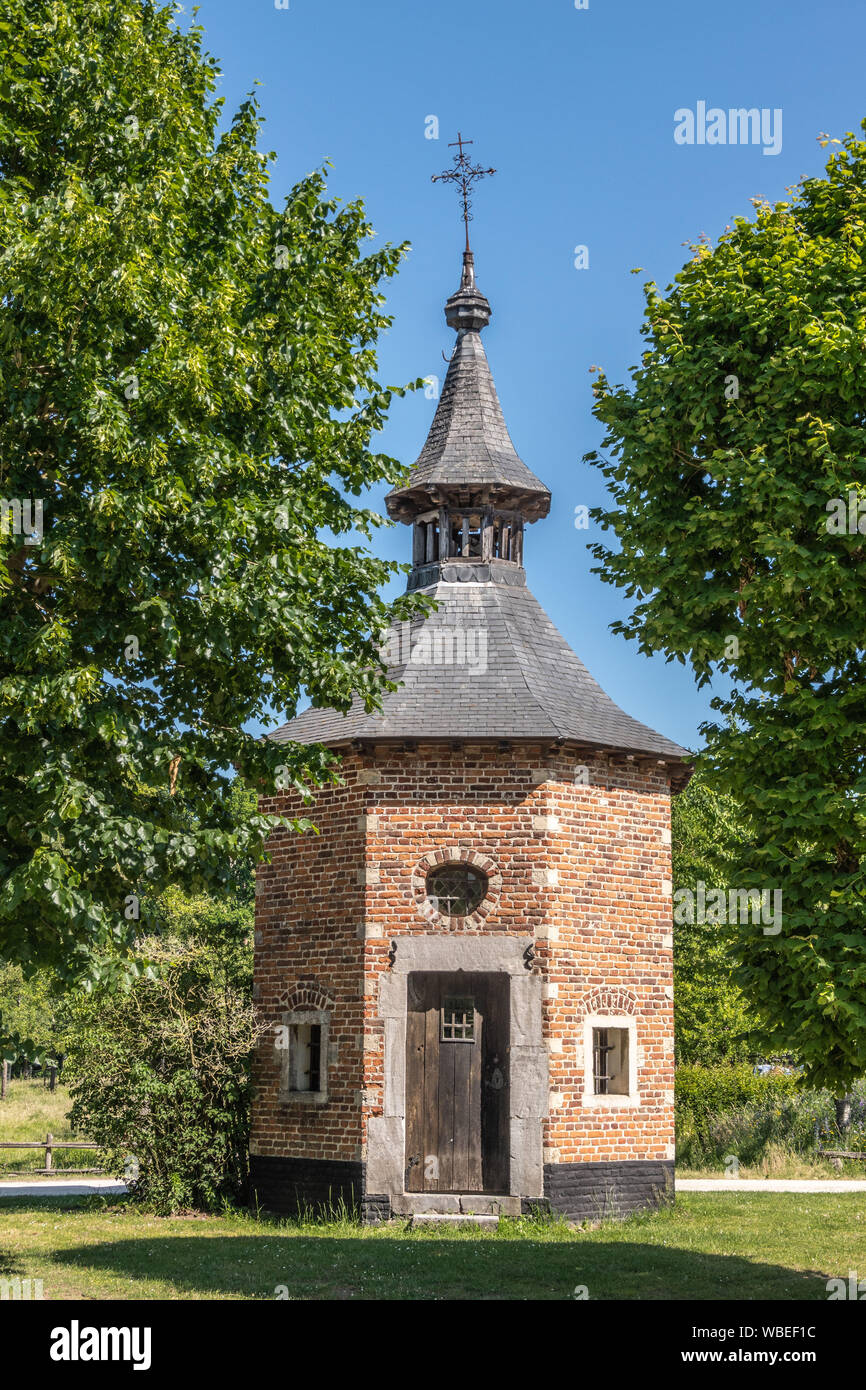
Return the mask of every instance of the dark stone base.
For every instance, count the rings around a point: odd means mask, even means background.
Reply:
[[[334,1212],[341,1203],[367,1225],[390,1219],[390,1199],[386,1196],[365,1194],[366,1165],[361,1162],[319,1160],[250,1155],[250,1187],[252,1204],[274,1213],[296,1217],[310,1213],[320,1214]]]
[[[378,1224],[389,1221],[392,1215],[390,1198],[388,1195],[366,1195],[361,1198],[360,1208],[362,1224]]]
[[[341,1201],[351,1210],[358,1209],[364,1186],[364,1165],[360,1162],[316,1160],[250,1155],[250,1184],[253,1200],[267,1210],[284,1215],[298,1216],[309,1210],[319,1212],[336,1207]]]
[[[551,1214],[551,1206],[549,1198],[545,1197],[521,1197],[521,1216],[530,1217],[537,1217],[548,1218]]]
[[[561,1215],[572,1221],[591,1221],[624,1217],[634,1212],[655,1209],[674,1198],[674,1161],[625,1161],[544,1165],[544,1197],[521,1198],[522,1215]],[[391,1219],[390,1197],[365,1192],[366,1164],[357,1162],[254,1156],[250,1157],[250,1188],[253,1202],[270,1212],[297,1217],[309,1213],[330,1213],[341,1203],[365,1224],[375,1224]]]
[[[552,1212],[560,1214],[573,1221],[594,1221],[609,1218],[621,1218],[638,1211],[657,1208],[674,1198],[674,1165],[672,1161],[655,1161],[594,1162],[544,1165],[544,1191]]]

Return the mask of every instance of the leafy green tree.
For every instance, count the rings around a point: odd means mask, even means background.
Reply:
[[[745,838],[734,881],[739,887],[783,890],[783,927],[776,936],[748,924],[738,930],[739,981],[760,1016],[763,1046],[800,1055],[813,1083],[829,1085],[840,1096],[866,1068],[866,926],[864,817],[866,700],[863,627],[866,555],[858,508],[866,501],[866,255],[866,142],[850,134],[827,162],[825,177],[805,179],[784,203],[757,202],[753,219],[738,218],[713,247],[703,242],[663,296],[651,282],[646,288],[645,352],[629,388],[598,381],[595,414],[607,425],[606,458],[590,455],[608,480],[614,504],[594,514],[619,545],[594,544],[604,578],[635,600],[631,616],[614,626],[646,651],[688,664],[701,685],[719,671],[731,680],[730,692],[712,699],[719,721],[706,725],[706,766],[742,809]],[[841,499],[854,528],[838,530]]]
[[[141,904],[153,932],[161,938],[206,946],[212,960],[220,965],[227,978],[236,979],[248,1005],[251,999],[251,978],[246,966],[254,928],[254,872],[249,858],[230,864],[231,878],[220,897],[188,894],[175,886],[168,888],[154,904]],[[76,989],[65,989],[56,975],[44,969],[26,975],[19,964],[0,964],[0,1034],[4,1039],[1,1055],[11,1062],[25,1060],[43,1065],[62,1055],[73,1036],[70,1031],[77,1016]],[[228,807],[238,821],[255,808],[256,794],[235,779],[228,796]]]
[[[344,710],[357,693],[373,709],[386,683],[378,642],[390,617],[409,617],[419,603],[408,597],[386,606],[376,592],[397,566],[374,559],[365,545],[380,518],[354,501],[370,485],[404,476],[397,463],[370,448],[394,394],[376,381],[376,338],[387,323],[379,283],[396,272],[404,247],[361,252],[372,233],[359,202],[342,208],[327,197],[322,172],[302,179],[279,211],[268,198],[268,158],[257,149],[260,116],[249,98],[221,134],[216,62],[202,51],[201,30],[180,31],[169,6],[135,0],[9,0],[0,29],[0,396],[0,690],[0,954],[29,970],[49,966],[65,978],[107,982],[133,973],[140,901],[174,882],[194,892],[222,892],[274,825],[250,805],[239,819],[230,804],[228,768],[249,788],[298,787],[336,776],[334,759],[322,748],[264,743],[249,728],[275,710],[293,713],[301,696]]]
[[[722,1061],[744,1060],[753,1052],[751,1033],[757,1021],[735,979],[734,935],[725,924],[674,921],[674,998],[676,1063],[711,1066]],[[674,892],[687,889],[696,894],[699,883],[710,889],[727,889],[739,857],[746,849],[734,799],[706,785],[699,772],[672,802],[672,847]]]
[[[38,971],[26,978],[20,965],[0,962],[0,1061],[14,1062],[22,1060],[40,1064],[50,1063],[56,1058],[58,1041],[56,1017],[59,1001],[56,978],[49,971]]]

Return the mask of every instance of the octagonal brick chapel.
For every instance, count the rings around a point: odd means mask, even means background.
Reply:
[[[527,588],[523,533],[549,511],[550,492],[517,455],[504,420],[481,338],[492,310],[476,286],[472,253],[465,252],[460,287],[445,306],[456,341],[429,435],[405,485],[388,494],[388,512],[412,531],[409,586],[435,598],[437,610],[389,634],[389,670],[399,689],[385,696],[382,714],[309,708],[271,736],[277,740],[324,744],[340,752],[342,784],[318,791],[311,815],[319,835],[274,834],[256,885],[255,995],[271,1030],[256,1055],[251,1152],[251,1183],[262,1207],[286,1213],[344,1200],[372,1221],[398,1214],[520,1213],[542,1205],[577,1221],[652,1206],[673,1191],[673,1026],[670,796],[689,776],[685,750],[620,710],[593,679]],[[264,799],[262,810],[297,815],[301,805],[290,793]]]

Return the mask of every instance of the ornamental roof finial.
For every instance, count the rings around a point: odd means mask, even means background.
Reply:
[[[462,203],[465,228],[465,253],[470,254],[469,223],[472,219],[471,206],[471,192],[473,184],[484,177],[494,175],[496,170],[492,168],[485,169],[479,165],[472,165],[469,155],[465,151],[464,147],[473,144],[473,140],[464,140],[459,131],[457,142],[449,142],[449,148],[456,148],[458,152],[453,157],[454,167],[431,177],[433,182],[442,181],[453,183],[458,187]]]

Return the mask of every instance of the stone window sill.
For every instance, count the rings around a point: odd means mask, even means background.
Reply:
[[[328,1097],[327,1092],[315,1091],[281,1091],[279,1095],[279,1102],[285,1104],[322,1105],[327,1103]]]
[[[584,1107],[594,1109],[610,1110],[636,1108],[640,1106],[641,1100],[639,1095],[618,1094],[600,1095],[584,1095],[581,1102]]]

